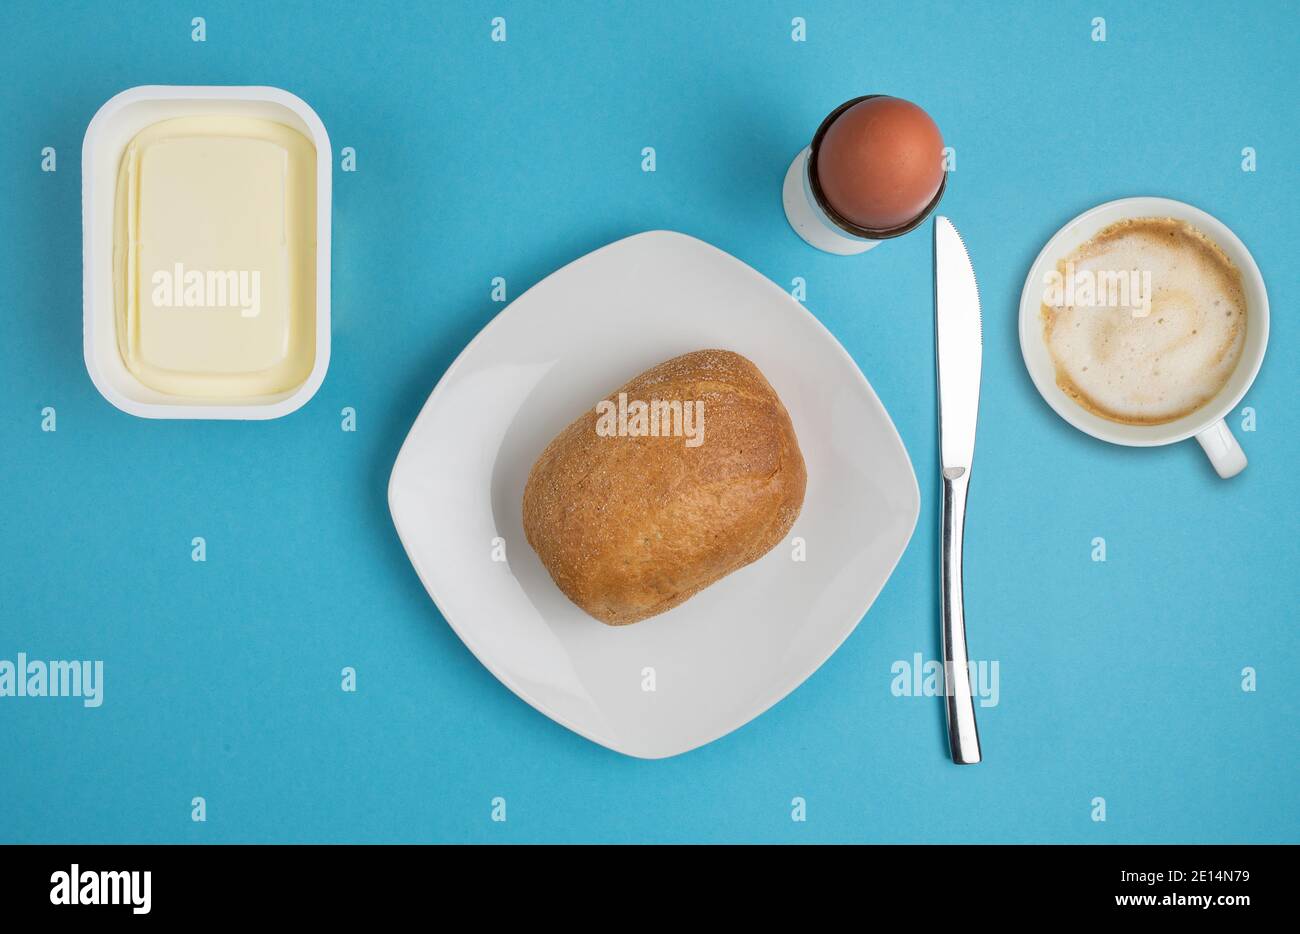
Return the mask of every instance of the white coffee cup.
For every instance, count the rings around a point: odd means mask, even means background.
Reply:
[[[1128,446],[1152,446],[1170,444],[1195,436],[1221,478],[1233,477],[1246,467],[1247,458],[1224,420],[1245,395],[1259,372],[1267,344],[1269,327],[1269,305],[1263,278],[1253,258],[1239,238],[1216,218],[1186,203],[1158,197],[1131,197],[1098,205],[1071,220],[1048,241],[1030,268],[1021,296],[1019,323],[1020,344],[1027,369],[1038,391],[1057,414],[1075,427],[1099,439]],[[1240,271],[1246,303],[1246,332],[1240,362],[1218,394],[1203,406],[1181,418],[1160,425],[1131,425],[1111,421],[1088,411],[1057,386],[1055,367],[1045,340],[1041,312],[1045,276],[1062,259],[1108,225],[1128,218],[1171,217],[1193,224],[1217,244]]]

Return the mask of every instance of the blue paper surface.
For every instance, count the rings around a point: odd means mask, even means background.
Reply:
[[[1297,6],[1293,3],[618,3],[210,3],[16,3],[0,8],[0,497],[0,658],[103,660],[103,704],[91,709],[75,698],[0,697],[0,841],[803,841],[1196,842],[1300,841],[1297,426]],[[491,279],[504,276],[511,298],[562,264],[628,233],[680,229],[729,251],[788,289],[802,276],[808,305],[854,356],[894,418],[922,483],[923,516],[897,571],[856,633],[807,683],[762,717],[722,740],[671,761],[638,762],[589,743],[526,706],[480,666],[441,619],[406,560],[386,510],[387,475],[410,422],[453,357],[496,312]],[[333,361],[319,395],[293,416],[262,423],[139,420],[116,410],[97,394],[82,364],[80,144],[88,119],[115,92],[147,83],[277,85],[304,97],[322,117],[334,144]],[[1219,481],[1194,441],[1150,451],[1109,446],[1071,429],[1037,396],[1021,361],[1015,321],[1023,279],[1042,244],[1068,218],[1104,200],[1147,193],[1189,201],[1225,221],[1253,251],[1273,299],[1271,346],[1257,382],[1230,420],[1251,462],[1238,479]],[[906,97],[930,110],[957,156],[941,210],[959,225],[981,281],[985,354],[981,417],[966,536],[967,611],[973,657],[998,663],[998,704],[978,710],[986,762],[971,769],[950,764],[939,698],[895,695],[895,663],[937,657],[937,482],[929,226],[855,259],[819,254],[790,232],[779,201],[782,175],[826,112],[845,99],[876,91]],[[343,147],[356,149],[356,172],[338,170]],[[506,18],[507,42],[491,41],[494,16]],[[194,15],[206,18],[206,42],[191,41]],[[343,668],[356,669],[357,691],[340,690]],[[55,148],[57,171],[42,172],[42,148]],[[656,148],[656,172],[640,170],[645,146]],[[193,537],[206,539],[206,562],[191,560]],[[356,410],[356,432],[340,430],[345,406]],[[508,820],[492,820],[493,798],[505,798]]]

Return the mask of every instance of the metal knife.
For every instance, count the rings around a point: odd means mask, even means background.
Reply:
[[[934,226],[935,316],[940,465],[942,486],[941,531],[941,639],[945,676],[945,695],[949,740],[953,761],[958,764],[975,764],[982,760],[971,688],[964,618],[962,556],[965,512],[975,441],[982,356],[980,301],[974,271],[960,235],[947,217],[937,216]]]

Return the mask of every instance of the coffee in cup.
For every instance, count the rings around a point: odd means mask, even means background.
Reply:
[[[1241,272],[1215,242],[1188,221],[1167,217],[1135,217],[1110,224],[1058,262],[1044,277],[1042,316],[1045,341],[1054,365],[1058,387],[1085,409],[1102,418],[1127,425],[1163,425],[1195,412],[1218,396],[1241,360],[1248,322]]]

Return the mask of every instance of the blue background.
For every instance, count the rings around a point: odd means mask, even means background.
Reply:
[[[93,711],[70,699],[0,698],[0,840],[22,841],[1300,841],[1296,465],[1300,460],[1295,381],[1297,5],[1290,3],[710,3],[205,3],[16,3],[0,8],[0,497],[0,657],[104,659],[105,703]],[[808,305],[852,353],[893,415],[921,481],[924,510],[910,548],[864,623],[818,674],[766,715],[718,742],[668,762],[634,761],[589,743],[531,710],[479,665],[440,618],[407,562],[387,515],[385,484],[401,440],[431,388],[465,343],[496,313],[489,280],[504,275],[512,297],[562,264],[612,240],[653,227],[678,229],[719,245],[784,286],[805,277]],[[358,172],[334,172],[334,360],[319,395],[297,414],[264,424],[141,420],[117,411],[97,394],[83,367],[81,344],[80,142],[90,116],[113,93],[144,83],[279,85],[302,96],[320,113],[336,149],[356,147]],[[1036,394],[1021,363],[1015,325],[1022,278],[1045,239],[1080,210],[1137,193],[1185,199],[1220,217],[1252,248],[1274,301],[1270,354],[1245,404],[1257,410],[1257,431],[1240,435],[1252,464],[1238,479],[1219,481],[1194,442],[1148,451],[1107,446],[1067,427]],[[986,763],[961,770],[947,760],[940,701],[891,695],[893,661],[937,657],[935,448],[930,243],[920,231],[856,259],[818,254],[788,230],[779,199],[782,173],[828,109],[866,91],[903,95],[931,111],[958,157],[943,207],[965,234],[984,293],[985,366],[980,434],[966,543],[972,655],[1000,662],[1001,704],[979,712]],[[488,40],[494,15],[508,18],[508,43]],[[207,43],[190,41],[190,16],[207,17]],[[57,147],[58,172],[40,172],[41,147]],[[641,147],[657,147],[658,172],[640,172]],[[340,691],[341,667],[358,669],[358,693]],[[509,821],[489,820],[491,798],[507,797]],[[1107,42],[1090,41],[1092,16],[1107,17]],[[791,17],[807,18],[807,43],[791,42]],[[41,407],[57,408],[57,433],[41,432]],[[1242,667],[1258,669],[1259,692],[1241,691]],[[208,800],[207,823],[189,820],[194,795]],[[190,561],[194,535],[208,539],[207,563]],[[792,797],[807,798],[807,823],[791,822]],[[340,431],[342,407],[356,407],[358,431]],[[1240,170],[1244,146],[1258,150],[1258,172]],[[1092,797],[1107,799],[1106,823],[1090,820]],[[1106,538],[1108,561],[1090,560],[1093,537]]]

